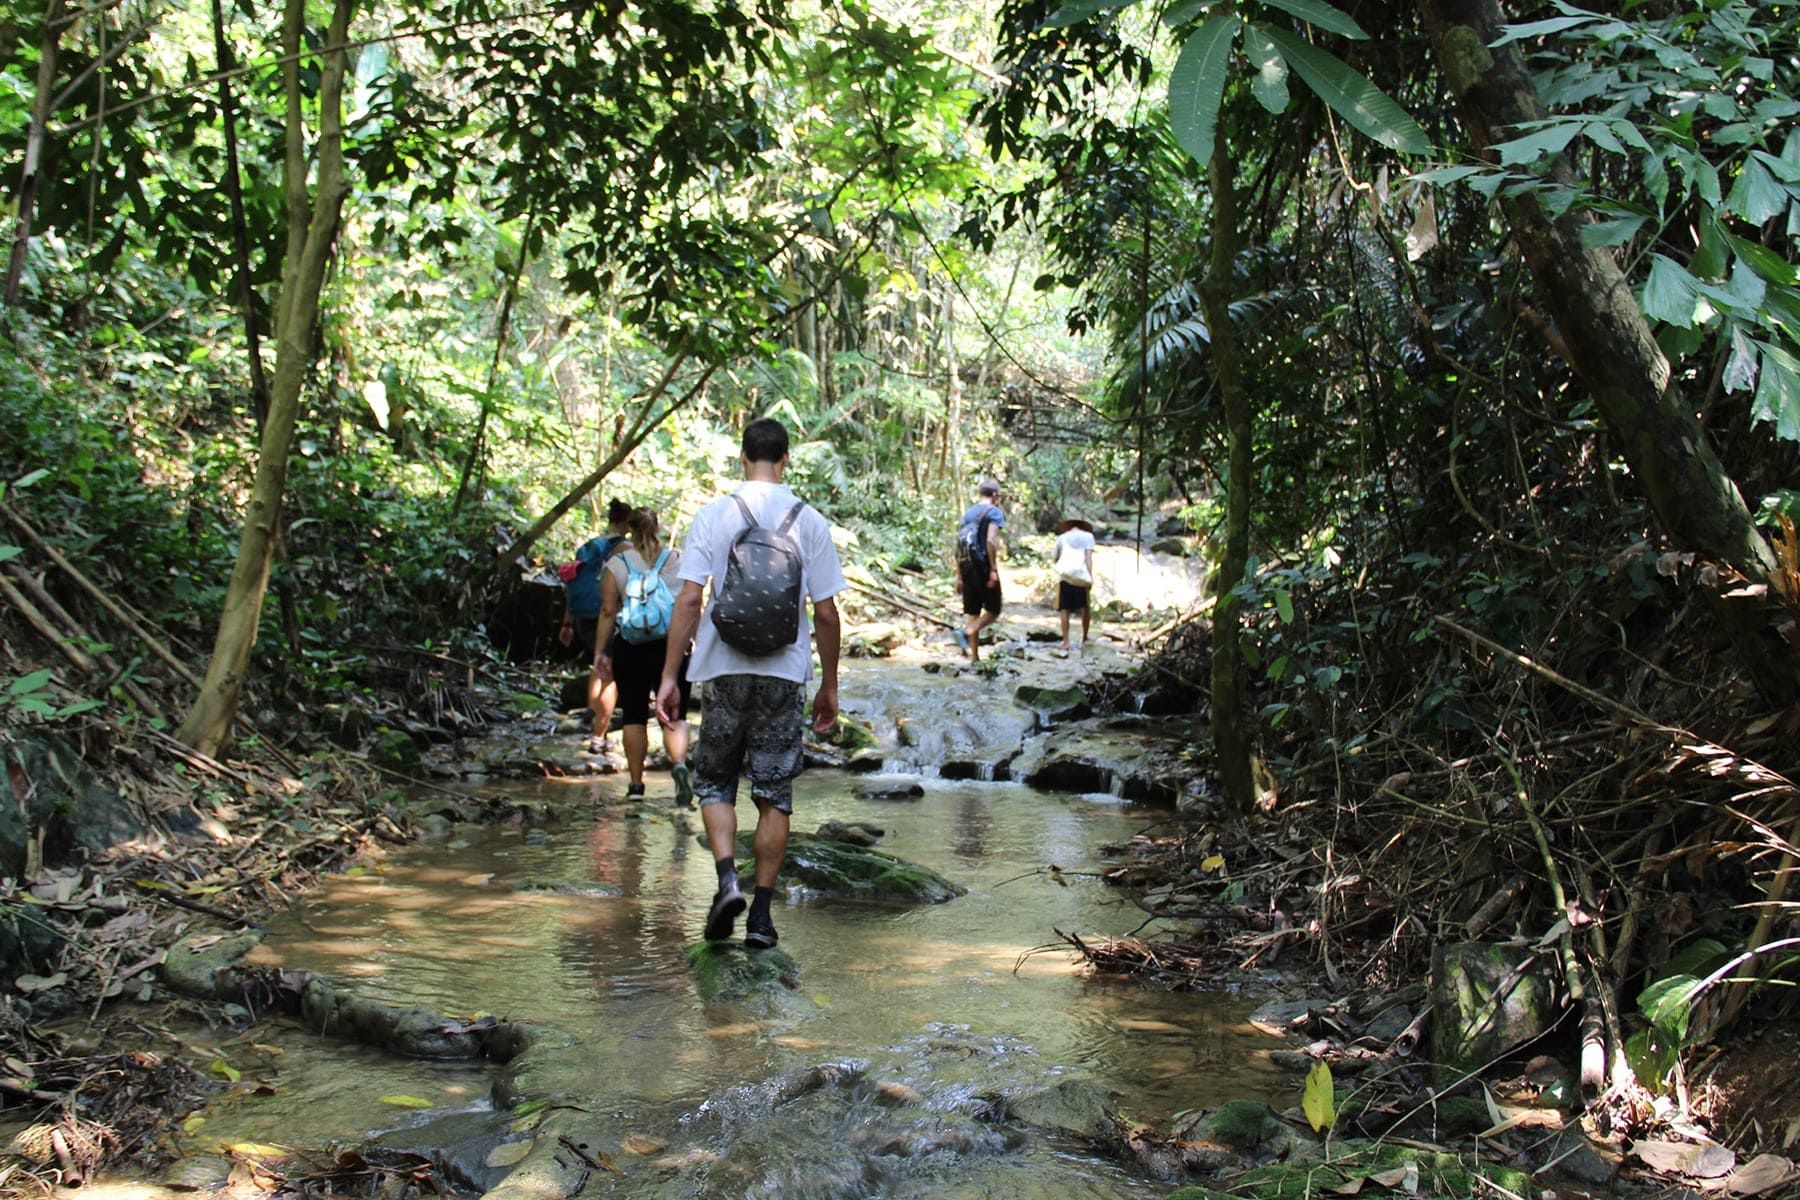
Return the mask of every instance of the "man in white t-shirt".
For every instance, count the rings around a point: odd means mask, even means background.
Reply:
[[[778,421],[762,417],[745,427],[741,455],[746,482],[732,494],[713,501],[695,515],[681,550],[680,578],[657,705],[659,716],[672,721],[678,708],[680,658],[690,638],[695,639],[688,677],[701,687],[701,728],[689,759],[694,790],[720,879],[705,925],[706,941],[726,941],[746,903],[736,875],[737,791],[740,777],[748,777],[759,817],[754,836],[755,884],[744,939],[747,949],[766,949],[778,943],[770,908],[774,884],[786,850],[792,806],[792,782],[802,768],[806,681],[811,677],[812,638],[802,604],[795,641],[765,656],[751,656],[724,642],[712,620],[701,619],[706,586],[711,582],[715,607],[735,540],[747,527],[739,500],[762,527],[777,529],[800,502],[782,481],[788,462],[788,433]],[[833,596],[847,587],[825,517],[802,505],[788,532],[801,551],[803,600],[810,600],[820,665],[820,681],[812,706],[812,728],[822,733],[834,726],[838,711],[838,665],[841,625]]]

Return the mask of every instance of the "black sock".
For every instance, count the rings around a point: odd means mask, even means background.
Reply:
[[[736,883],[735,857],[727,857],[716,861],[716,867],[718,874],[720,888],[724,889],[727,883]]]
[[[773,886],[766,887],[761,885],[755,887],[750,911],[754,915],[768,917],[773,893]]]

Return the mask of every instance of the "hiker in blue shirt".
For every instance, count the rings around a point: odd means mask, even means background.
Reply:
[[[597,624],[602,605],[600,573],[608,557],[627,540],[631,506],[615,497],[608,506],[608,533],[589,539],[577,552],[575,561],[564,565],[559,573],[565,586],[566,608],[558,639],[563,646],[579,645],[590,662],[595,658]],[[617,698],[617,687],[591,672],[588,688],[588,707],[593,715],[591,734],[586,743],[586,753],[597,755],[606,754],[606,740]]]
[[[680,552],[662,545],[658,515],[650,508],[633,509],[628,520],[629,540],[610,555],[602,575],[602,610],[597,624],[595,674],[615,685],[629,779],[627,795],[631,799],[645,795],[644,775],[649,713],[662,676],[675,591],[680,587]],[[678,707],[672,720],[661,721],[678,807],[693,808],[693,793],[686,761],[691,694],[684,646],[678,678]]]
[[[1002,490],[996,480],[990,478],[980,481],[977,501],[962,515],[957,536],[957,569],[956,590],[961,595],[965,625],[953,632],[958,646],[973,661],[979,661],[980,633],[997,620],[1002,608],[1001,586],[998,565],[1001,545],[999,532],[1005,525],[1004,513],[997,505]]]

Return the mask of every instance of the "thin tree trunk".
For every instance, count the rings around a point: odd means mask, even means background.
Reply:
[[[1693,411],[1672,381],[1673,373],[1611,251],[1581,244],[1581,217],[1550,213],[1530,190],[1503,195],[1500,203],[1526,263],[1569,350],[1571,367],[1581,376],[1662,526],[1677,546],[1729,567],[1742,579],[1725,578],[1705,593],[1764,698],[1783,705],[1800,700],[1800,654],[1785,632],[1793,621],[1768,585],[1775,573],[1775,557]],[[1417,0],[1464,124],[1485,149],[1547,114],[1515,46],[1492,47],[1506,19],[1497,0]],[[1566,179],[1567,167],[1559,163],[1552,171]]]
[[[1211,256],[1200,296],[1209,331],[1214,383],[1225,419],[1227,436],[1226,523],[1225,547],[1216,583],[1211,658],[1211,712],[1213,740],[1226,801],[1235,812],[1250,812],[1257,798],[1251,759],[1251,742],[1242,703],[1241,603],[1236,590],[1245,577],[1249,540],[1253,427],[1249,400],[1242,381],[1240,340],[1230,318],[1231,287],[1238,244],[1236,192],[1231,157],[1221,145],[1209,160],[1212,211]]]
[[[528,213],[524,236],[520,243],[518,257],[506,285],[487,382],[482,397],[478,423],[460,474],[458,487],[452,507],[452,521],[460,515],[474,467],[484,454],[485,437],[492,407],[492,400],[510,331],[510,323],[535,226],[536,212],[535,207]]]
[[[60,53],[61,26],[65,9],[65,0],[49,0],[40,39],[40,55],[19,188],[16,199],[16,221],[4,286],[4,302],[8,309],[16,305],[21,285],[24,262],[31,238],[36,198],[39,192],[43,151],[49,120],[53,109],[55,73]]]
[[[320,109],[316,190],[309,200],[300,55],[306,0],[288,0],[282,40],[287,107],[285,179],[289,233],[276,325],[277,355],[268,418],[263,428],[251,498],[244,519],[236,561],[204,683],[177,735],[186,745],[215,758],[228,741],[255,641],[277,535],[289,452],[307,370],[320,296],[349,183],[343,170],[341,98],[347,63],[346,40],[355,0],[336,0],[327,35],[318,92]]]
[[[243,202],[237,133],[237,112],[231,80],[235,70],[235,62],[227,39],[222,0],[212,0],[215,51],[226,156],[225,186],[230,205],[237,295],[245,326],[253,405],[259,432],[266,422],[269,405],[269,385],[261,357],[260,338],[252,279],[249,239]]]

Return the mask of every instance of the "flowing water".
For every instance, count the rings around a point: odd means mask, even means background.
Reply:
[[[563,817],[551,826],[460,827],[446,840],[409,849],[308,893],[258,952],[260,960],[329,974],[381,999],[462,1015],[490,1014],[543,1027],[568,1047],[540,1057],[532,1091],[562,1096],[588,1113],[622,1173],[597,1175],[588,1194],[828,1196],[1155,1196],[1167,1191],[1071,1141],[983,1118],[987,1097],[1020,1097],[1067,1080],[1090,1080],[1110,1093],[1119,1112],[1153,1120],[1243,1095],[1284,1102],[1292,1082],[1268,1064],[1244,1017],[1261,997],[1233,992],[1167,993],[1085,976],[1056,931],[1089,936],[1131,932],[1144,916],[1096,878],[1105,847],[1166,814],[1129,810],[1111,797],[1046,794],[1017,784],[921,779],[925,795],[907,802],[858,799],[852,775],[812,769],[797,784],[795,830],[833,818],[882,826],[882,850],[933,868],[969,891],[942,906],[891,908],[815,898],[776,904],[781,947],[801,963],[797,990],[773,1010],[702,1004],[683,965],[716,881],[709,854],[696,842],[699,820],[668,808],[668,775],[651,774],[649,805],[625,801],[623,777],[511,785],[522,798],[552,798]],[[506,1133],[506,1114],[491,1111],[492,1065],[407,1062],[291,1029],[218,1050],[244,1078],[187,1137],[191,1149],[234,1140],[317,1146],[375,1136],[400,1149],[460,1147],[462,1186],[479,1190],[500,1177],[482,1158]],[[863,1082],[775,1104],[757,1085],[818,1064],[852,1064]]]

